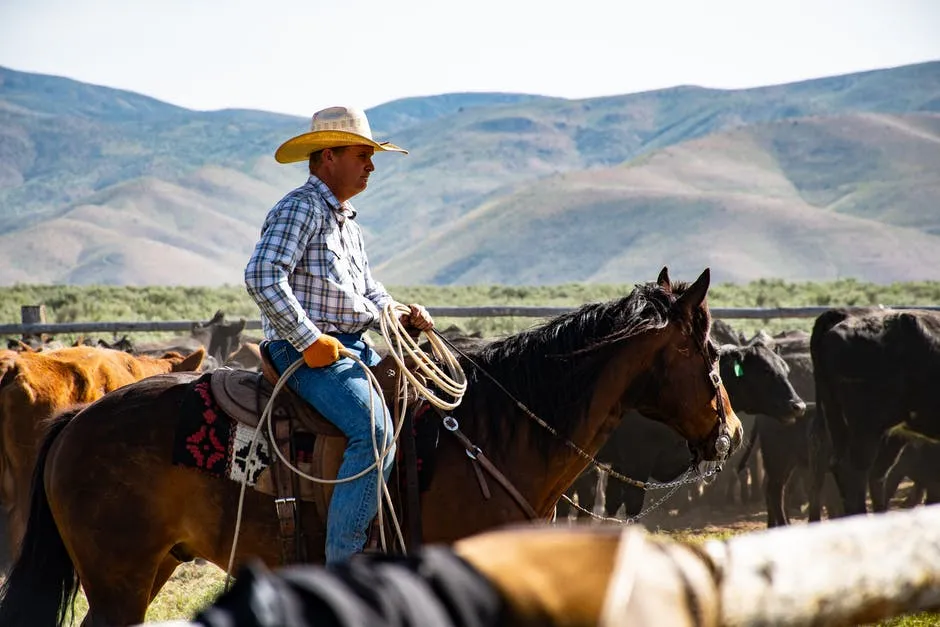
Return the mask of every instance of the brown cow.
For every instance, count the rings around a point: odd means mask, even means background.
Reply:
[[[226,357],[222,365],[233,368],[240,368],[248,370],[259,370],[262,364],[259,344],[255,342],[243,342],[237,349]]]
[[[45,352],[30,352],[0,351],[0,502],[7,511],[11,544],[15,553],[24,529],[29,503],[30,482],[38,446],[43,432],[41,421],[73,405],[92,402],[111,390],[152,375],[176,371],[193,371],[199,368],[205,356],[204,350],[200,349],[185,357],[177,352],[167,353],[160,357],[136,356],[120,351],[96,347],[76,346]]]

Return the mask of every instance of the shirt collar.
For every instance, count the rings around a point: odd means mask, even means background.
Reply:
[[[347,219],[355,219],[357,212],[351,204],[347,201],[340,203],[330,188],[321,180],[316,176],[311,174],[308,179],[308,184],[312,185],[325,201],[335,216],[338,222],[342,223]]]

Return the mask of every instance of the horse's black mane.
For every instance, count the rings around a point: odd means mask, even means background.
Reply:
[[[689,284],[676,282],[668,292],[655,283],[637,284],[630,294],[620,299],[586,305],[557,317],[543,325],[466,351],[473,360],[534,413],[554,428],[564,437],[568,437],[584,416],[597,379],[613,351],[628,339],[667,326],[672,305]],[[537,426],[519,411],[506,411],[514,403],[473,365],[463,361],[471,391],[458,412],[473,424],[474,434],[492,447],[513,440],[520,419],[530,424],[539,450],[547,454],[554,438],[549,431]],[[703,307],[695,314],[692,332],[703,341],[711,324],[708,312]]]

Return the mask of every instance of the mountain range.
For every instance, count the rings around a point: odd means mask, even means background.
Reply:
[[[822,280],[847,277],[876,282],[940,279],[940,61],[751,89],[719,90],[687,86],[636,94],[579,100],[506,93],[462,93],[397,100],[367,111],[375,134],[410,149],[410,155],[379,154],[368,190],[353,200],[366,235],[374,274],[387,284],[545,284],[577,281],[618,283],[649,280],[666,264],[675,277],[692,278],[709,265],[716,280],[741,282],[759,278]],[[266,213],[282,195],[306,179],[305,165],[276,165],[272,152],[282,141],[307,129],[306,118],[250,110],[193,111],[130,92],[0,68],[0,284],[39,283],[149,285],[237,285]]]

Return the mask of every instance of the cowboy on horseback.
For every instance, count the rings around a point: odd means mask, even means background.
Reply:
[[[383,307],[396,301],[371,274],[359,225],[354,221],[357,213],[348,200],[365,189],[373,169],[373,153],[385,151],[408,153],[394,144],[374,141],[365,112],[347,107],[330,107],[313,114],[311,131],[289,139],[276,150],[275,159],[281,163],[308,161],[310,175],[306,183],[281,198],[268,213],[259,239],[244,271],[247,290],[259,307],[272,362],[281,374],[302,357],[305,363],[290,378],[288,385],[347,435],[348,442],[337,479],[353,477],[375,463],[374,445],[388,448],[382,471],[387,481],[394,461],[393,423],[380,393],[373,389],[363,370],[350,358],[339,356],[344,348],[370,367],[379,363],[379,356],[362,338],[364,331],[376,325]],[[326,540],[326,563],[341,562],[364,548],[370,523],[377,513],[377,469],[358,478],[336,485],[329,505]],[[435,325],[425,307],[413,303],[399,320],[406,327],[426,332]],[[373,406],[376,414],[373,424],[370,413]]]

